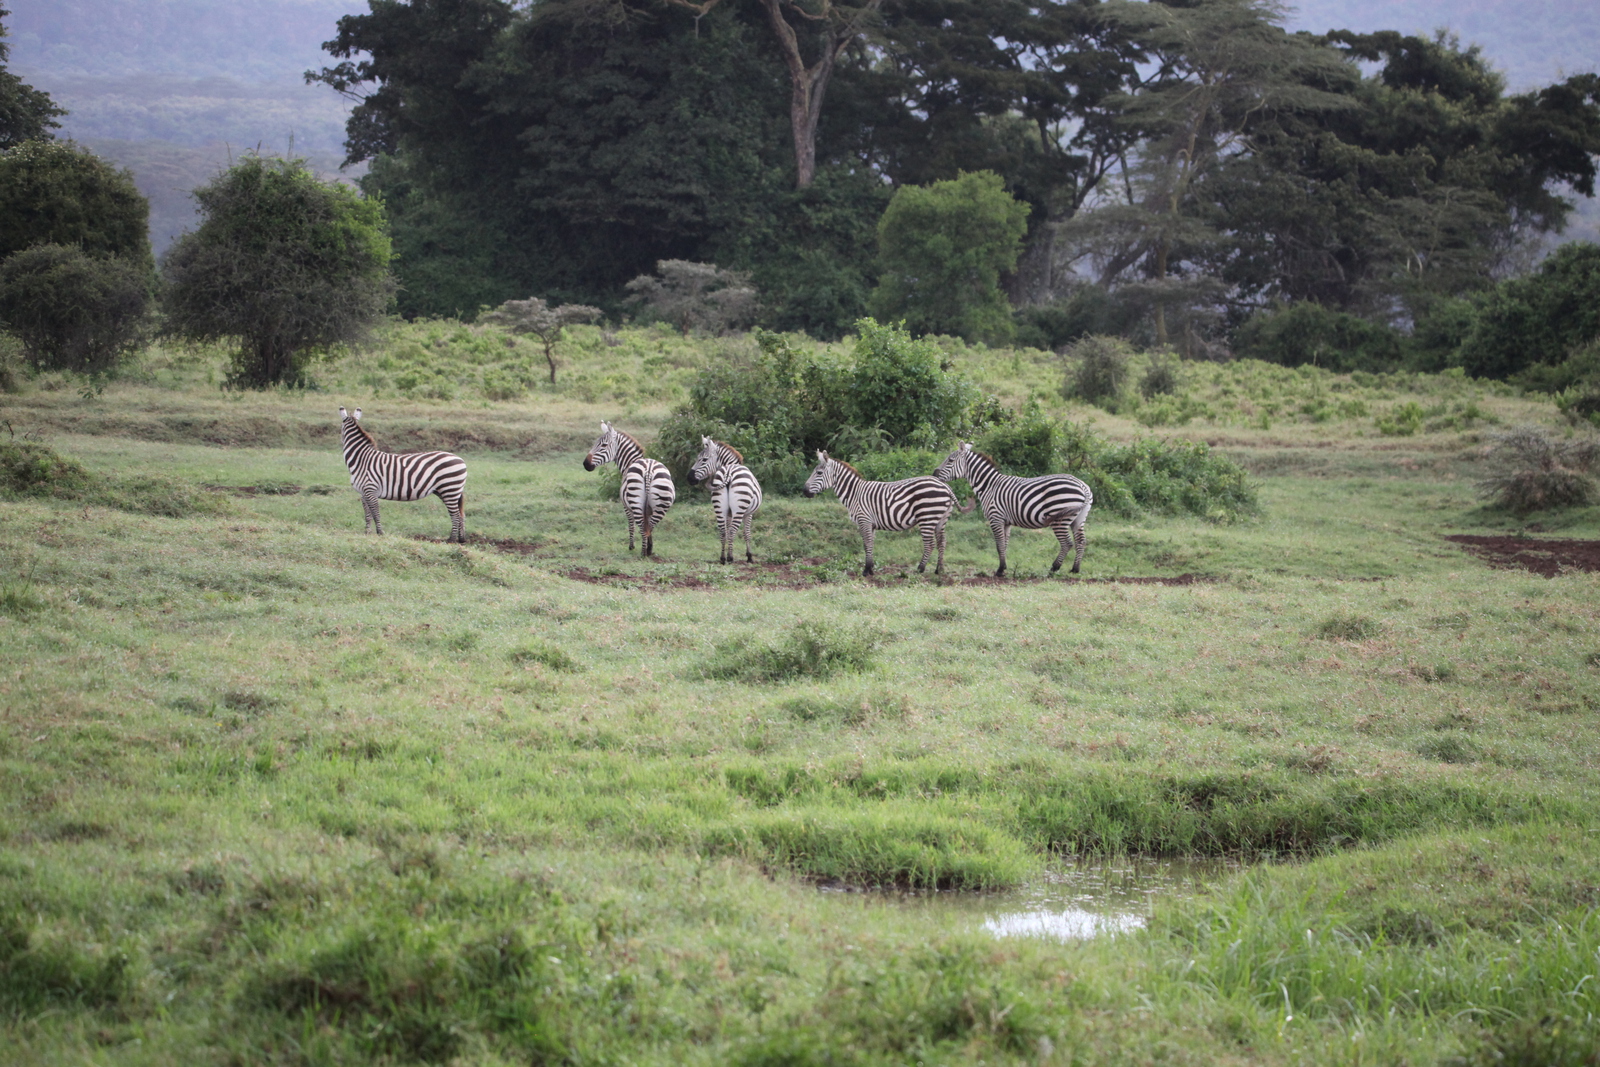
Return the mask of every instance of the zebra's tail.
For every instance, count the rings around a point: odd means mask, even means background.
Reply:
[[[976,503],[975,497],[969,497],[965,506],[957,508],[958,512],[964,514],[970,512],[975,507]]]

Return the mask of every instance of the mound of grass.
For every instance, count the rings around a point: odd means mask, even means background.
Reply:
[[[795,624],[785,641],[778,645],[754,646],[744,639],[723,643],[701,669],[706,678],[753,683],[780,683],[803,679],[825,680],[839,673],[859,673],[873,668],[873,654],[882,643],[882,637],[863,627],[841,626],[825,622],[808,620]]]
[[[37,497],[93,504],[136,513],[182,518],[194,514],[221,514],[230,510],[227,501],[194,485],[168,479],[139,475],[108,477],[95,474],[71,458],[62,456],[47,446],[33,441],[0,442],[0,498]]]
[[[555,671],[571,673],[581,670],[581,665],[560,648],[543,641],[534,640],[525,642],[510,652],[509,657],[513,663],[521,665],[537,663]]]
[[[1383,629],[1382,624],[1368,616],[1356,613],[1339,612],[1325,620],[1317,626],[1315,632],[1318,637],[1329,640],[1356,642],[1369,640],[1380,635]]]

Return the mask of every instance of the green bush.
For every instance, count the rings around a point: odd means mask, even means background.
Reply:
[[[1572,352],[1600,338],[1600,244],[1574,243],[1561,246],[1532,275],[1503,282],[1484,298],[1470,333],[1462,342],[1453,361],[1475,377],[1506,379],[1536,364],[1560,365]]]
[[[1358,370],[1379,371],[1399,368],[1403,357],[1403,338],[1390,327],[1307,301],[1258,312],[1238,328],[1233,339],[1234,354],[1240,359],[1257,359],[1286,366],[1314,365],[1342,372]]]
[[[1012,197],[999,175],[981,170],[924,187],[907,185],[898,189],[878,224],[880,283],[869,298],[869,311],[883,321],[899,320],[917,334],[946,334],[993,343],[1008,343],[1015,332],[1010,310],[999,284],[1001,274],[1014,270],[1027,226],[1028,206]]]
[[[882,642],[881,637],[870,630],[818,621],[803,621],[796,624],[781,645],[752,646],[746,639],[722,644],[702,668],[706,678],[754,683],[779,683],[802,679],[824,680],[838,673],[859,673],[873,667],[873,654]]]
[[[1079,399],[1102,406],[1114,412],[1129,380],[1132,351],[1125,341],[1115,337],[1093,336],[1076,341],[1068,350],[1067,356],[1071,364],[1062,393],[1069,399]]]
[[[29,360],[38,368],[88,373],[106,373],[142,343],[151,296],[152,275],[148,265],[116,257],[91,257],[77,247],[39,244],[0,261],[0,322],[22,341]]]
[[[1085,337],[1096,335],[1128,335],[1143,313],[1142,309],[1118,299],[1116,295],[1097,285],[1088,285],[1077,289],[1068,298],[1019,310],[1016,314],[1016,343],[1022,346],[1057,351]]]

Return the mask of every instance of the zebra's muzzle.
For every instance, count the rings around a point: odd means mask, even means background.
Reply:
[[[586,471],[593,471],[596,465],[593,460],[592,456],[586,456],[583,466]]]

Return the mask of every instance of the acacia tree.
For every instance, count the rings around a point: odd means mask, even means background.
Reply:
[[[543,298],[532,297],[528,299],[508,301],[482,318],[484,322],[503,326],[518,334],[531,334],[538,337],[542,343],[549,370],[551,384],[555,384],[558,365],[554,350],[567,325],[591,322],[602,316],[602,310],[593,306],[571,304],[552,307]]]
[[[641,275],[629,282],[626,287],[634,294],[630,299],[646,306],[657,316],[676,325],[687,336],[694,328],[717,334],[748,321],[756,310],[758,295],[745,274],[720,268],[713,264],[676,260],[662,260],[657,263],[657,276]]]
[[[301,160],[272,159],[251,155],[194,193],[204,219],[197,230],[182,237],[164,257],[164,305],[169,333],[191,340],[238,342],[229,384],[254,388],[302,382],[309,362],[361,338],[390,305],[395,287],[389,269],[392,253],[382,206],[348,186],[319,180]]]
[[[866,0],[854,5],[839,4],[831,0],[758,0],[766,13],[788,73],[791,85],[790,120],[796,170],[796,188],[809,187],[815,178],[817,130],[827,89],[840,55],[865,32],[880,10],[884,0]],[[694,11],[697,21],[718,6],[723,0],[667,0],[671,4]],[[796,24],[813,30],[815,58],[808,63]]]

